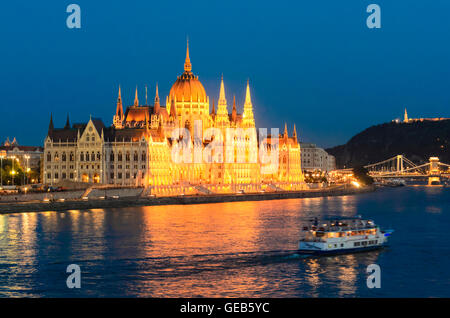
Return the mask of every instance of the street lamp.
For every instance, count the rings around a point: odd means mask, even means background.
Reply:
[[[26,184],[28,184],[29,173],[31,169],[29,167],[29,161],[30,157],[29,155],[25,155],[24,158],[25,158],[27,162],[26,175]],[[25,179],[25,176],[24,177]]]
[[[13,156],[11,157],[12,161],[12,168],[11,172],[12,178],[12,185],[14,185],[14,174],[15,176],[14,166],[15,156]]]

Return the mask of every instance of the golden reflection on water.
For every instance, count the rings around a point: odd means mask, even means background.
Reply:
[[[284,283],[291,278],[292,289],[306,284],[310,290],[310,295],[318,295],[320,286],[330,280],[338,280],[339,295],[345,296],[355,293],[358,261],[353,256],[339,257],[338,270],[327,271],[328,264],[320,259],[285,259],[271,252],[278,251],[290,251],[294,253],[297,247],[299,230],[306,219],[317,215],[317,211],[329,211],[329,214],[350,216],[356,214],[355,198],[351,196],[316,198],[192,205],[154,206],[121,209],[32,213],[0,216],[0,227],[8,230],[4,239],[9,243],[1,242],[7,259],[35,263],[38,252],[41,258],[56,255],[57,261],[68,264],[79,261],[95,264],[99,261],[112,261],[131,260],[133,271],[131,275],[138,275],[139,279],[124,279],[124,291],[127,295],[184,297],[197,296],[273,296],[272,291],[281,289],[283,271],[279,273],[270,272],[271,265],[281,270],[286,266],[297,265],[299,273],[297,278],[284,277]]]

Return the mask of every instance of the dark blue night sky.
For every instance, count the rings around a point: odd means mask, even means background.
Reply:
[[[41,145],[46,135],[50,115],[52,111],[56,127],[63,126],[68,112],[73,123],[89,120],[89,115],[101,118],[110,126],[115,110],[118,84],[122,85],[122,97],[127,105],[133,102],[135,85],[139,87],[140,101],[145,102],[144,84],[149,84],[149,100],[153,100],[156,81],[163,104],[171,86],[183,69],[187,35],[190,42],[190,54],[194,72],[202,82],[210,98],[218,99],[220,78],[223,72],[229,108],[235,93],[240,109],[243,104],[246,81],[249,77],[255,114],[258,127],[283,127],[286,120],[290,130],[295,122],[301,140],[327,146],[344,143],[354,134],[369,126],[402,117],[404,106],[411,117],[449,117],[450,93],[450,41],[450,1],[349,0],[299,1],[99,1],[74,0],[70,1],[10,1],[3,3],[0,12],[1,49],[0,54],[0,103],[2,111],[1,139],[16,137],[21,145]],[[79,4],[82,11],[82,28],[78,30],[66,28],[66,6],[71,3]],[[366,25],[366,6],[375,2],[381,6],[381,29],[368,29]]]

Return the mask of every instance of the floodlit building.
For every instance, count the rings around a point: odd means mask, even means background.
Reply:
[[[217,106],[210,99],[198,77],[194,75],[187,45],[184,71],[176,80],[167,96],[165,106],[161,104],[157,85],[153,105],[141,105],[136,87],[133,105],[123,108],[122,94],[120,86],[112,126],[106,127],[100,119],[91,118],[87,123],[70,125],[69,117],[64,128],[56,129],[51,117],[44,152],[44,184],[56,184],[62,180],[128,186],[142,186],[151,188],[151,193],[159,195],[171,195],[183,193],[232,193],[238,191],[254,192],[269,184],[285,189],[299,189],[303,187],[300,146],[295,128],[292,136],[288,136],[287,129],[276,138],[269,136],[263,141],[258,139],[254,118],[249,81],[247,85],[242,112],[238,112],[238,105],[234,96],[230,114],[222,76]],[[261,160],[261,150],[277,150],[275,170],[261,168],[268,165]],[[260,150],[259,142],[265,146]]]
[[[328,172],[333,170],[336,168],[335,157],[329,154],[322,148],[318,147],[314,144],[310,143],[301,143],[301,153],[302,169],[305,171],[315,171],[319,170],[323,172]]]
[[[41,157],[43,153],[43,148],[36,146],[27,146],[19,145],[15,137],[10,141],[8,137],[5,142],[0,147],[0,156],[4,156],[6,158],[14,158],[18,160],[20,164],[24,169],[29,168],[33,170],[37,170],[39,169]]]

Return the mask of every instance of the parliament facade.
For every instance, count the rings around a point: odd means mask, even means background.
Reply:
[[[43,179],[45,184],[57,185],[65,180],[75,182],[96,183],[108,185],[147,187],[149,193],[159,195],[229,193],[304,189],[304,181],[301,165],[301,150],[295,127],[290,137],[286,125],[282,134],[257,135],[249,84],[247,83],[243,112],[238,113],[236,101],[233,97],[231,114],[226,97],[223,76],[220,85],[220,92],[217,106],[211,101],[199,79],[193,73],[187,46],[184,71],[174,83],[165,101],[165,106],[161,105],[157,86],[153,105],[140,105],[137,88],[133,105],[127,107],[124,113],[120,86],[118,93],[116,109],[112,125],[108,127],[99,119],[91,118],[87,123],[71,124],[69,118],[63,128],[55,128],[51,117],[47,136],[44,143]]]

